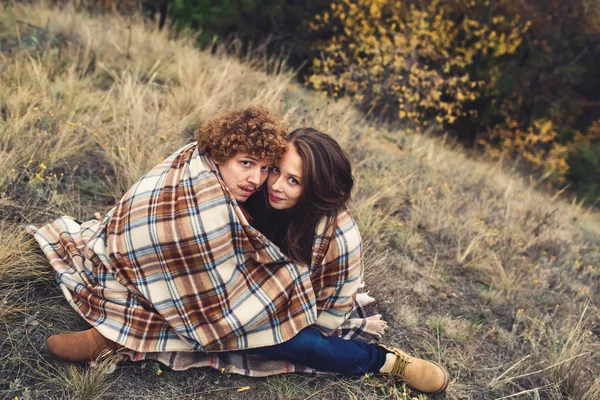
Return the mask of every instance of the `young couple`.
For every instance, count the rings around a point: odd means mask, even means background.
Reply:
[[[197,132],[197,141],[187,145],[145,174],[101,221],[95,220],[80,224],[65,216],[39,228],[29,227],[56,271],[59,285],[70,304],[93,328],[83,332],[53,335],[46,340],[50,354],[67,361],[88,361],[110,352],[125,351],[135,360],[154,354],[173,360],[182,354],[228,354],[249,359],[279,360],[324,371],[352,375],[379,373],[403,379],[412,388],[427,393],[444,393],[449,381],[447,370],[435,363],[410,356],[400,349],[336,336],[349,320],[362,278],[361,241],[357,226],[346,208],[353,185],[350,161],[334,139],[311,128],[300,128],[287,135],[284,125],[263,107],[253,107],[226,112],[203,124]]]

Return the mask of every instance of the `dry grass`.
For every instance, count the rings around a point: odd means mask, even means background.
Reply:
[[[365,240],[366,282],[391,327],[386,339],[422,356],[438,360],[448,367],[453,378],[446,397],[450,399],[527,398],[598,398],[600,391],[600,326],[600,218],[596,212],[536,190],[541,182],[523,180],[510,173],[509,167],[471,159],[447,143],[424,136],[407,135],[393,127],[366,121],[347,102],[331,101],[300,88],[281,61],[258,55],[242,58],[228,55],[223,47],[212,53],[195,49],[189,39],[171,37],[134,17],[82,15],[68,8],[54,9],[41,2],[33,6],[10,5],[0,15],[0,301],[0,396],[14,398],[208,397],[213,398],[411,398],[418,395],[398,384],[375,377],[344,378],[293,376],[253,379],[206,370],[173,373],[151,363],[122,363],[111,376],[103,369],[61,364],[44,353],[43,342],[49,334],[85,327],[56,289],[49,266],[23,228],[26,223],[41,223],[64,213],[88,220],[97,211],[105,213],[136,179],[163,157],[191,140],[194,128],[221,108],[258,102],[280,113],[290,127],[311,126],[333,134],[352,155],[357,183],[352,207]],[[238,393],[237,387],[251,386],[250,390]]]

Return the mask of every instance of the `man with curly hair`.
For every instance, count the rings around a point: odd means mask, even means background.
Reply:
[[[258,190],[268,177],[269,167],[278,163],[287,147],[285,126],[264,107],[250,107],[246,109],[221,113],[201,126],[196,132],[198,149],[211,157],[217,166],[225,185],[238,202],[244,202],[251,195]]]
[[[265,182],[271,165],[278,163],[287,147],[286,126],[264,107],[252,106],[242,109],[222,112],[202,125],[196,132],[197,141],[186,145],[143,176],[101,221],[95,220],[79,224],[69,217],[62,217],[40,228],[28,227],[42,247],[58,275],[58,282],[71,306],[95,328],[83,332],[54,335],[47,340],[48,350],[57,357],[69,361],[94,360],[105,348],[120,349],[124,347],[138,353],[199,350],[208,351],[238,350],[275,344],[293,337],[299,329],[314,322],[304,292],[310,292],[306,271],[301,271],[247,223],[247,213],[239,206]],[[284,266],[273,271],[257,267],[266,263]],[[278,300],[283,293],[291,300],[286,304]]]

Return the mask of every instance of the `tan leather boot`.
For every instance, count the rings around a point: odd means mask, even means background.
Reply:
[[[405,381],[408,386],[413,389],[428,394],[439,394],[445,391],[449,382],[449,375],[446,369],[434,362],[428,361],[413,357],[398,348],[383,345],[379,345],[388,351],[384,366],[380,369],[380,373],[399,378]]]
[[[51,355],[62,360],[71,362],[88,361],[96,360],[101,355],[109,354],[117,350],[123,349],[122,346],[106,338],[101,334],[94,327],[85,331],[72,333],[51,335],[46,342],[47,348]]]

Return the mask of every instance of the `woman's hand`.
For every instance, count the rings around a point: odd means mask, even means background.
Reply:
[[[377,334],[383,336],[388,326],[387,322],[381,319],[381,314],[375,314],[375,315],[365,318],[366,322],[366,329],[368,332],[372,332]]]

